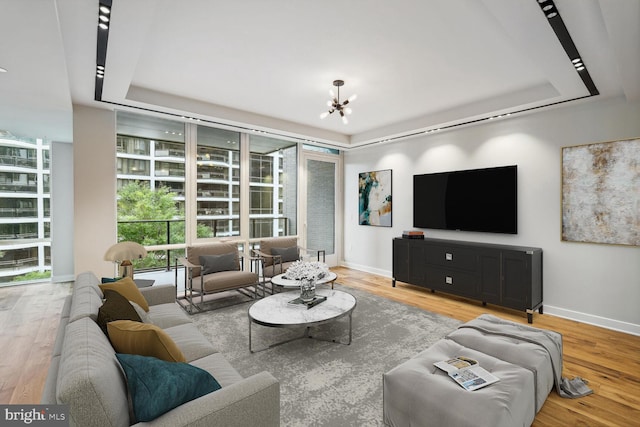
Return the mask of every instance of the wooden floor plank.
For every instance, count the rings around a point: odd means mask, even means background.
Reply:
[[[623,426],[638,425],[640,410],[640,337],[549,315],[535,313],[533,326],[557,331],[563,335],[564,343],[563,374],[568,377],[581,376],[589,381],[595,394],[578,399],[563,399],[553,390],[533,423],[534,427],[559,426]],[[69,293],[70,284],[49,284],[0,288],[0,346],[2,353],[0,360],[0,403],[39,403],[48,367],[64,297]],[[333,269],[338,275],[338,283],[463,321],[468,321],[485,312],[525,324],[527,319],[524,313],[489,305],[485,307],[477,302],[430,291],[419,287],[400,283],[393,289],[390,279],[342,267]]]

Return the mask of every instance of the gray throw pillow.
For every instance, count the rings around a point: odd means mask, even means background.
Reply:
[[[281,248],[275,247],[271,248],[271,255],[280,255],[283,263],[295,261],[299,259],[299,249],[296,245],[292,247],[285,248]]]
[[[229,254],[215,255],[204,255],[199,257],[200,264],[202,267],[202,274],[204,275],[224,271],[235,271],[239,270],[238,262],[235,253],[227,253]]]

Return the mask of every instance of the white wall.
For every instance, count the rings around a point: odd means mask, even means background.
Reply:
[[[92,271],[99,276],[112,276],[114,272],[114,264],[103,260],[104,254],[109,247],[116,242],[116,157],[116,132],[114,112],[90,107],[74,105],[74,140],[73,144],[74,160],[73,164],[74,174],[74,262],[76,274],[86,271]]]
[[[545,312],[640,335],[640,247],[561,242],[561,147],[640,137],[640,103],[631,103],[618,99],[606,99],[579,103],[521,117],[511,117],[478,125],[415,138],[396,143],[349,151],[345,154],[344,173],[345,182],[344,265],[392,277],[392,239],[401,235],[403,230],[412,229],[412,178],[417,174],[518,164],[518,235],[424,230],[426,236],[438,238],[541,247],[543,251],[544,277],[544,306]],[[358,226],[358,173],[382,169],[393,169],[393,228]]]

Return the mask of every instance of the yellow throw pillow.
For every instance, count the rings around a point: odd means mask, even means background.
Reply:
[[[135,302],[147,312],[149,311],[149,305],[131,277],[125,277],[115,282],[102,284],[98,285],[103,292],[108,289],[116,291],[126,298],[127,300]]]
[[[130,354],[155,357],[162,360],[173,362],[186,362],[184,355],[167,333],[156,325],[137,322],[129,320],[118,320],[107,323],[108,336],[113,346],[117,353]]]

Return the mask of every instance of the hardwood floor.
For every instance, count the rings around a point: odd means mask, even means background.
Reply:
[[[70,293],[71,283],[60,284],[44,283],[0,288],[0,347],[2,354],[0,361],[0,404],[20,404],[39,403],[46,377],[64,299]]]
[[[564,336],[564,377],[580,376],[588,380],[594,394],[578,399],[562,399],[553,390],[536,418],[533,426],[625,426],[640,425],[640,337],[556,317],[535,313],[533,326],[555,330]],[[3,351],[0,363],[0,404],[39,403],[64,297],[69,292],[70,284],[39,284],[0,289],[0,347]],[[417,287],[400,283],[392,289],[390,279],[346,268],[335,268],[339,283],[463,321],[468,321],[483,313],[491,313],[501,317],[526,324],[526,314],[493,306],[484,307],[479,303],[452,296],[446,296]]]

